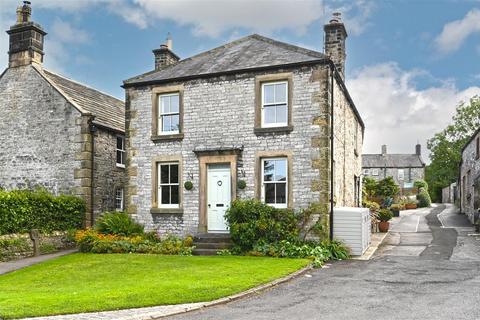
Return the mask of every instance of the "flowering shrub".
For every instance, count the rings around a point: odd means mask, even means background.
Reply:
[[[78,245],[81,252],[102,253],[145,253],[154,254],[177,255],[191,255],[193,248],[193,241],[192,237],[188,237],[183,240],[177,237],[170,235],[163,239],[158,238],[152,234],[139,235],[135,236],[124,236],[109,234],[103,234],[91,229],[76,231],[75,240]]]

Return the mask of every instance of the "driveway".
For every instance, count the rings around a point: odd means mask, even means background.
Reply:
[[[393,225],[390,233],[371,261],[359,261],[355,260],[336,262],[324,268],[312,271],[307,275],[253,297],[230,303],[170,318],[175,319],[337,319],[480,319],[480,309],[478,305],[480,298],[480,236],[473,235],[473,229],[464,216],[457,213],[453,206],[438,205],[432,208],[402,212],[400,220]]]

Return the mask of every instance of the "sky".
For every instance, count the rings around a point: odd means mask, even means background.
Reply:
[[[249,34],[255,33],[314,50],[323,51],[323,25],[330,19],[332,12],[340,11],[348,33],[347,45],[346,82],[350,93],[366,125],[363,153],[380,153],[381,145],[387,144],[389,153],[414,153],[417,142],[422,144],[425,160],[429,160],[425,142],[448,124],[459,103],[468,102],[471,97],[480,93],[480,0],[409,0],[372,1],[367,0],[157,0],[32,0],[32,19],[41,25],[48,34],[45,41],[45,68],[81,82],[117,97],[123,99],[122,81],[136,75],[152,70],[154,65],[152,50],[159,47],[170,32],[173,42],[173,51],[183,59]],[[15,21],[15,8],[22,3],[16,0],[0,0],[0,28],[7,30]],[[8,62],[8,36],[3,31],[0,35],[0,69],[4,69]]]

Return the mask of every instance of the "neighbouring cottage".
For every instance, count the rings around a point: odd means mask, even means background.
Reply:
[[[224,215],[234,198],[256,198],[278,208],[304,208],[315,202],[328,204],[332,199],[337,206],[357,206],[361,203],[360,194],[361,159],[364,125],[344,83],[346,30],[338,14],[325,27],[325,54],[270,39],[256,34],[248,36],[183,60],[173,53],[171,39],[152,52],[155,56],[155,70],[124,81],[126,93],[126,126],[128,182],[127,195],[127,210],[138,221],[145,225],[147,230],[176,234],[223,233],[228,232]],[[194,186],[186,189],[185,182]]]
[[[9,36],[9,66],[0,76],[0,109],[2,116],[0,123],[0,133],[2,145],[0,152],[0,186],[7,189],[44,187],[55,194],[63,193],[74,194],[84,198],[88,207],[84,223],[89,226],[96,215],[106,210],[123,210],[123,192],[125,176],[124,103],[120,100],[79,83],[44,69],[42,65],[44,56],[43,47],[46,33],[40,25],[30,21],[31,7],[26,0],[23,5],[17,9],[17,21],[7,32]]]
[[[455,182],[446,187],[445,186],[442,190],[442,203],[447,203],[456,204],[458,199],[458,194],[457,183]]]
[[[414,181],[425,178],[425,164],[422,159],[421,152],[421,145],[417,143],[414,154],[387,154],[387,145],[382,145],[381,154],[362,154],[362,161],[363,175],[366,176],[371,177],[378,181],[388,177],[392,177],[401,189],[412,189]]]
[[[461,212],[466,214],[470,221],[474,223],[479,219],[480,200],[480,129],[478,129],[466,144],[462,150],[462,155],[459,173],[460,174],[459,181],[459,193]]]

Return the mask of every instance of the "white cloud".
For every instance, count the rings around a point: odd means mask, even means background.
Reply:
[[[85,31],[75,27],[70,23],[63,20],[56,18],[51,28],[50,32],[55,40],[66,44],[75,43],[83,44],[89,42],[90,38],[89,34]]]
[[[141,28],[146,28],[157,20],[170,20],[182,26],[189,26],[194,34],[200,36],[218,37],[224,33],[239,28],[244,28],[250,31],[269,34],[275,31],[290,30],[302,34],[306,31],[309,25],[318,20],[324,20],[329,17],[332,11],[342,11],[349,32],[353,34],[360,34],[368,25],[368,20],[373,8],[372,2],[367,0],[347,1],[335,1],[334,5],[324,4],[322,0],[305,0],[289,1],[267,0],[205,0],[201,1],[189,0],[164,1],[154,0],[115,0],[109,6],[110,11],[121,16],[124,20]]]
[[[446,24],[443,28],[442,32],[436,37],[435,42],[436,47],[441,54],[447,54],[458,50],[467,38],[467,37],[476,32],[480,32],[480,9],[473,9],[467,13],[463,19],[453,21]]]
[[[459,90],[453,81],[439,81],[438,85],[420,89],[416,87],[415,80],[428,74],[421,70],[403,70],[395,63],[391,62],[365,67],[354,72],[347,84],[351,94],[365,122],[366,126],[364,153],[379,153],[381,144],[390,145],[389,152],[396,153],[414,153],[414,147],[418,140],[422,144],[426,161],[426,141],[435,133],[441,130],[449,123],[457,105],[461,101],[467,101],[473,96],[480,93],[480,87],[471,87],[464,90]]]

